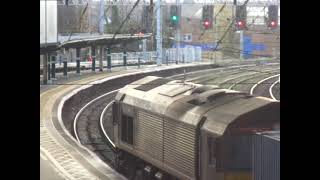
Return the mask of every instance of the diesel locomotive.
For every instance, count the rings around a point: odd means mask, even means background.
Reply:
[[[117,93],[113,106],[113,131],[114,143],[118,151],[117,164],[120,169],[125,167],[131,179],[162,179],[201,180],[247,180],[252,179],[252,135],[258,132],[273,130],[280,126],[280,102],[262,97],[257,97],[233,90],[222,89],[217,86],[201,85],[186,81],[174,80],[152,76],[148,76],[124,87]]]

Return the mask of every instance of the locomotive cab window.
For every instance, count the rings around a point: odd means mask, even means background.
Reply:
[[[128,116],[123,114],[121,120],[121,139],[122,141],[127,143],[133,145],[133,117]]]
[[[117,124],[118,122],[118,115],[119,107],[118,103],[114,102],[112,105],[112,112],[113,124]]]
[[[224,137],[222,144],[221,154],[218,155],[222,157],[218,159],[217,165],[217,169],[222,170],[250,170],[251,168],[251,157],[252,153],[251,149],[252,147],[251,140],[251,136],[247,135],[235,135],[231,136]]]
[[[208,160],[208,164],[213,167],[217,166],[216,165],[216,160],[215,155],[216,151],[215,153],[216,147],[216,142],[214,138],[212,137],[208,137],[207,142],[208,140],[207,144],[208,142],[208,150],[209,154],[207,155],[209,155]]]

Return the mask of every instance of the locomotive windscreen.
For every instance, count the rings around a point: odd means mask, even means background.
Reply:
[[[218,147],[217,158],[217,170],[224,171],[246,171],[251,170],[252,166],[252,135],[233,135],[231,136],[227,136],[219,140],[217,145],[219,148]]]

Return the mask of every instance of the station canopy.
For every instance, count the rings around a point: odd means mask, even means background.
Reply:
[[[52,44],[40,44],[40,52],[41,54],[59,50],[61,48],[84,48],[89,46],[110,45],[127,43],[131,42],[148,38],[152,36],[153,35],[151,33],[147,34],[133,34],[135,35],[127,34],[117,34],[113,40],[113,34],[105,34],[101,35],[95,34],[91,35],[85,34],[68,35],[62,36],[64,35],[59,35],[58,40],[59,38],[58,43]]]

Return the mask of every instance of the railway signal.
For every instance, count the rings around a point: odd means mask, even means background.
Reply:
[[[146,33],[151,33],[152,31],[152,6],[148,5],[149,6],[145,6],[143,7],[142,16],[142,26],[144,30],[145,28]]]
[[[236,26],[237,24],[237,29],[241,30],[244,29],[245,25],[245,22],[240,20],[235,23],[237,23]]]
[[[212,28],[213,16],[213,6],[211,5],[207,5],[203,7],[202,10],[202,24],[203,22],[204,29],[208,29]]]
[[[278,6],[276,5],[272,5],[268,6],[268,19],[267,26],[271,29],[273,29],[277,27],[278,23]]]
[[[175,5],[172,5],[170,8],[170,20],[171,24],[170,22],[171,27],[177,27],[179,25],[180,17],[180,10],[179,6]]]
[[[238,5],[240,6],[236,6],[236,29],[238,30],[242,30],[246,29],[246,15],[247,17],[246,6],[244,5]]]
[[[275,21],[271,21],[270,24],[271,27],[275,27],[276,26],[276,22]]]
[[[178,19],[179,18],[175,15],[172,16],[172,21],[176,22]]]

